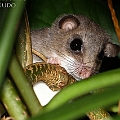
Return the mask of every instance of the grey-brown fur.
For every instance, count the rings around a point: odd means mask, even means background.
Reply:
[[[120,50],[120,47],[111,43],[110,42],[110,36],[97,24],[83,15],[73,15],[69,14],[71,15],[63,15],[56,19],[55,21],[50,28],[46,28],[32,31],[31,34],[32,45],[33,49],[37,50],[38,51],[47,57],[47,58],[56,57],[61,61],[61,66],[62,66],[71,74],[76,78],[78,79],[83,78],[81,79],[86,78],[92,75],[98,71],[101,63],[102,59],[99,59],[99,56],[102,52],[103,50],[104,55],[108,56],[109,57],[113,57],[117,55]],[[80,49],[81,50],[72,50],[70,46],[72,41],[76,39],[80,39],[81,43],[82,43]],[[69,25],[64,30],[64,26],[62,29],[62,24],[66,23],[65,22],[70,20],[72,18],[75,23],[75,27],[73,22],[73,24],[72,30],[71,27],[69,29]],[[34,56],[34,60],[38,62],[38,58]]]

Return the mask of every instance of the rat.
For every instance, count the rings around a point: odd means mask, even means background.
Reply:
[[[99,69],[102,62],[102,60],[104,56],[111,57],[115,57],[120,51],[120,46],[117,45],[110,42],[111,37],[108,33],[92,20],[87,17],[83,15],[65,14],[57,18],[51,26],[52,27],[44,28],[40,29],[31,31],[31,34],[32,48],[37,51],[41,53],[46,57],[47,57],[47,62],[53,64],[58,64],[66,69],[66,71],[78,80],[87,78],[99,72]],[[41,61],[41,60],[38,56],[34,55],[33,56],[34,63],[35,62]]]

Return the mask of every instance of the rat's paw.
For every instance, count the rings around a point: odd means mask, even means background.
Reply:
[[[61,62],[57,57],[52,57],[48,59],[47,58],[47,63],[55,64],[59,64],[60,66]]]

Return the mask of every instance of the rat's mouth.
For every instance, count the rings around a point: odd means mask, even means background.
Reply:
[[[77,74],[69,73],[78,81],[82,80],[82,78]]]
[[[80,79],[85,79],[90,77],[93,73],[93,71],[90,67],[86,66],[82,66],[84,67],[80,67],[80,69],[78,68],[74,70],[74,72],[69,73],[78,81],[82,80]]]

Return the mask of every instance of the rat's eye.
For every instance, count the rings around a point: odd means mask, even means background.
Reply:
[[[77,38],[73,39],[73,40],[70,44],[70,48],[74,51],[78,52],[81,51],[82,44],[82,40],[80,38]]]

